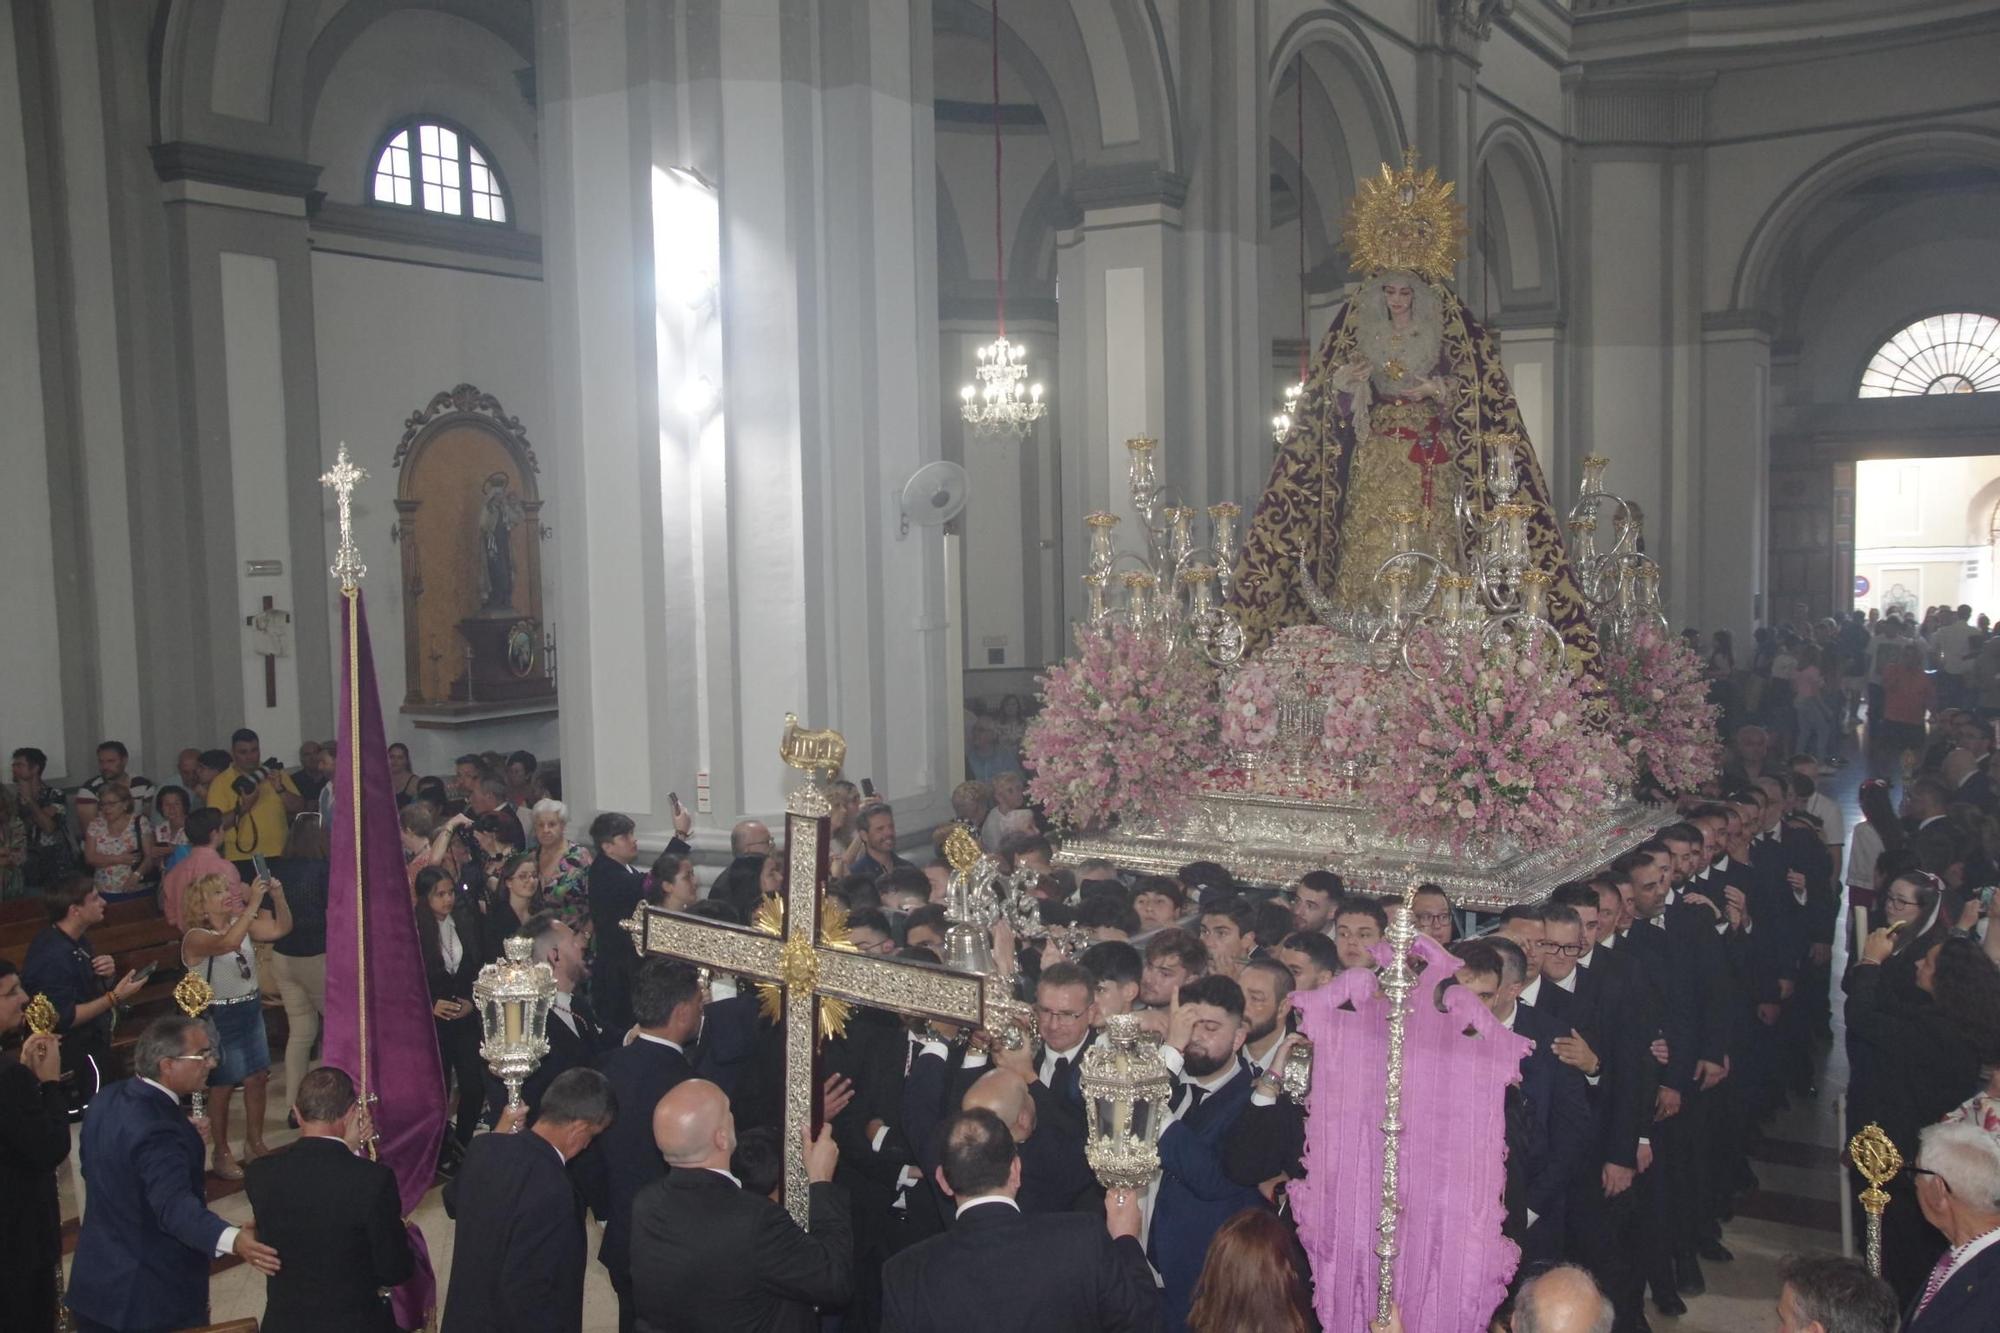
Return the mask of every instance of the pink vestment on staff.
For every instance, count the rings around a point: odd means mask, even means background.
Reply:
[[[1482,1333],[1519,1261],[1517,1247],[1501,1235],[1505,1174],[1504,1093],[1533,1044],[1505,1028],[1462,986],[1447,990],[1445,1013],[1437,1008],[1438,984],[1454,974],[1458,963],[1428,938],[1418,936],[1411,953],[1426,966],[1410,996],[1403,1059],[1396,1298],[1407,1333]],[[1313,1265],[1318,1317],[1327,1330],[1362,1331],[1375,1316],[1382,1189],[1384,1080],[1388,1045],[1388,1007],[1371,972],[1351,968],[1326,987],[1292,997],[1303,1031],[1315,1046],[1305,1157],[1307,1177],[1287,1187],[1301,1240]],[[1384,944],[1377,947],[1378,962],[1389,957]]]

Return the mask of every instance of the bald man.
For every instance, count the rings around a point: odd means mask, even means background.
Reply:
[[[1017,1202],[1025,1214],[1076,1211],[1101,1212],[1103,1193],[1084,1157],[1082,1143],[1057,1132],[1054,1119],[1045,1119],[1043,1110],[1055,1107],[1055,1093],[1033,1078],[1034,1063],[1023,1059],[984,1074],[968,1089],[961,1102],[961,1110],[987,1109],[1007,1125],[1019,1149],[1022,1177]]]
[[[1614,1317],[1612,1302],[1605,1297],[1588,1271],[1573,1265],[1561,1265],[1525,1283],[1516,1298],[1511,1324],[1512,1333],[1611,1333]]]
[[[728,1168],[737,1139],[728,1096],[710,1081],[689,1078],[659,1100],[652,1119],[655,1142],[670,1168],[668,1175],[642,1189],[633,1201],[629,1245],[639,1333],[757,1330],[773,1333],[812,1333],[819,1325],[815,1305],[843,1305],[850,1297],[853,1240],[846,1195],[831,1183],[838,1155],[829,1127],[806,1143],[810,1232],[801,1231],[784,1208],[744,1189]]]

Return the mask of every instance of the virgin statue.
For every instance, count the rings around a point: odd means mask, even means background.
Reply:
[[[483,481],[479,526],[481,555],[478,585],[481,611],[511,614],[513,609],[514,572],[511,533],[524,519],[524,510],[511,493],[509,478],[505,472],[494,472]]]
[[[1519,441],[1520,487],[1512,499],[1529,506],[1530,563],[1550,576],[1546,615],[1565,636],[1574,669],[1595,672],[1597,644],[1565,551],[1562,536],[1493,337],[1468,312],[1446,281],[1459,259],[1464,213],[1434,169],[1416,170],[1412,151],[1399,171],[1384,163],[1378,177],[1362,182],[1343,224],[1345,246],[1362,280],[1335,316],[1293,415],[1295,428],[1280,449],[1237,562],[1231,601],[1254,651],[1282,626],[1314,622],[1310,602],[1322,597],[1343,611],[1379,609],[1376,573],[1393,552],[1394,518],[1414,514],[1417,544],[1453,565],[1466,568],[1473,553],[1468,532],[1454,519],[1453,498],[1463,492],[1484,517],[1491,436],[1512,435]]]

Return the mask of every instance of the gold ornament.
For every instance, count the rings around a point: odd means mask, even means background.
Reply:
[[[1895,1144],[1879,1125],[1871,1123],[1852,1137],[1848,1146],[1850,1160],[1868,1185],[1858,1196],[1866,1214],[1866,1257],[1870,1272],[1879,1276],[1881,1271],[1881,1239],[1882,1217],[1890,1196],[1881,1187],[1896,1176],[1903,1168],[1903,1159]]]
[[[775,1025],[782,1020],[786,992],[809,996],[819,988],[819,953],[811,941],[801,936],[787,940],[780,952],[777,979],[757,981],[762,1017]],[[823,947],[857,953],[848,932],[846,911],[837,902],[822,899],[820,941]],[[842,1037],[852,1012],[847,1001],[821,993],[818,1014],[818,1031],[822,1040]],[[781,898],[766,898],[756,913],[753,923],[758,931],[771,935],[783,935],[784,905]]]
[[[1378,176],[1361,182],[1342,221],[1343,245],[1355,270],[1367,276],[1388,271],[1409,271],[1435,284],[1449,279],[1462,253],[1467,228],[1464,207],[1454,199],[1454,183],[1439,180],[1435,168],[1416,169],[1417,152],[1407,148],[1400,171],[1382,163]]]
[[[31,1035],[42,1036],[55,1032],[59,1019],[58,1011],[45,994],[36,994],[25,1010],[26,1024]]]
[[[215,997],[209,983],[191,972],[184,975],[174,988],[173,997],[180,1008],[188,1017],[199,1017],[210,1005]]]
[[[959,824],[947,835],[943,848],[943,853],[947,862],[956,873],[969,870],[981,859],[983,853],[975,837],[965,825]]]
[[[846,745],[840,733],[831,729],[807,731],[800,728],[795,714],[786,713],[786,728],[781,740],[780,751],[781,757],[787,765],[813,775],[816,781],[829,781],[838,775],[844,763]]]

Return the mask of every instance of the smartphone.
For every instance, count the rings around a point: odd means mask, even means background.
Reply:
[[[142,967],[135,970],[133,974],[136,979],[142,982],[149,980],[158,968],[158,962],[154,961],[146,964]]]
[[[669,792],[669,798],[671,807],[674,812],[678,813],[682,808],[680,799],[677,792]]]
[[[864,797],[873,799],[876,795],[876,790],[871,778],[864,777],[860,781],[860,790]]]
[[[1996,891],[2000,886],[1988,885],[1979,889],[1979,900],[1983,909],[1990,910]]]
[[[253,853],[252,859],[255,876],[260,880],[270,878],[267,862],[261,853]]]

